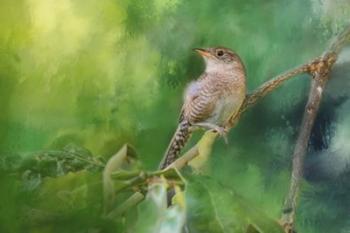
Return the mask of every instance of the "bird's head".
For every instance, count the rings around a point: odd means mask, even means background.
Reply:
[[[212,48],[195,48],[194,51],[198,52],[203,58],[205,62],[206,66],[206,70],[207,72],[214,71],[214,72],[222,70],[227,70],[240,69],[244,70],[244,67],[242,62],[239,56],[233,51],[227,48],[223,47],[214,47]]]

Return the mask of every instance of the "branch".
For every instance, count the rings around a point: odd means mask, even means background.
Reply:
[[[262,98],[273,91],[282,84],[286,81],[300,74],[305,73],[309,70],[308,69],[310,63],[303,65],[302,65],[284,73],[264,83],[250,94],[248,94],[240,110],[241,113],[245,111],[250,107],[254,105]]]
[[[142,201],[145,197],[141,192],[136,192],[123,203],[110,212],[108,214],[105,218],[113,220],[114,219],[119,219],[117,218],[128,210],[132,208]]]
[[[339,54],[342,49],[350,40],[350,24],[344,31],[334,38],[330,45],[325,54],[329,54],[333,53],[337,55]]]
[[[286,232],[289,233],[295,232],[295,217],[298,195],[303,175],[304,159],[306,154],[311,133],[319,108],[322,98],[324,89],[329,79],[329,74],[333,67],[342,48],[350,38],[350,26],[334,39],[329,48],[319,60],[310,64],[308,71],[313,77],[307,103],[305,107],[303,118],[300,128],[300,130],[294,150],[293,155],[293,164],[290,187],[287,197],[284,204],[281,222]]]
[[[182,169],[184,167],[192,160],[199,155],[198,145],[196,145],[189,150],[182,156],[180,157],[166,168],[167,169],[171,168],[175,168],[178,170]]]

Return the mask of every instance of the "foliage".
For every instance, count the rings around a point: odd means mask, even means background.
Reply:
[[[185,205],[179,204],[173,209],[164,209],[164,191],[167,181],[162,180],[149,184],[143,180],[136,187],[122,190],[115,198],[116,206],[111,206],[112,220],[105,212],[103,188],[103,170],[107,161],[126,143],[134,145],[139,155],[132,165],[120,171],[139,177],[141,171],[153,177],[159,161],[175,128],[184,86],[202,71],[201,60],[190,52],[193,47],[223,45],[238,51],[246,65],[249,90],[276,74],[307,60],[323,51],[326,41],[348,21],[349,7],[345,0],[247,1],[210,0],[198,1],[170,0],[60,0],[2,0],[0,8],[0,185],[0,232],[122,232],[134,230],[142,233],[141,225],[157,228],[166,231],[167,224],[182,224],[184,212],[190,224],[186,228],[199,232],[205,228],[218,232],[230,232],[234,229],[266,231],[264,227],[273,227],[278,216],[289,181],[290,158],[306,97],[309,82],[305,79],[293,80],[250,110],[230,134],[228,146],[218,139],[207,162],[193,164],[196,173],[181,171],[171,178],[185,183],[185,193],[179,192],[180,199],[185,198]],[[309,158],[305,167],[307,184],[298,219],[298,228],[302,233],[323,232],[346,232],[350,230],[348,218],[349,156],[347,143],[349,134],[349,111],[348,90],[350,86],[348,71],[349,53],[344,53],[328,89],[309,147]],[[199,133],[193,137],[192,144],[197,140]]]
[[[174,169],[152,172],[137,171],[129,165],[130,161],[127,146],[125,146],[113,157],[108,162],[119,159],[118,166],[114,166],[113,173],[105,171],[112,168],[106,164],[104,175],[109,174],[111,179],[102,178],[100,164],[94,163],[95,169],[91,170],[91,166],[77,168],[74,172],[66,170],[60,170],[56,175],[47,172],[50,166],[42,166],[36,167],[35,173],[42,178],[41,182],[30,189],[23,189],[22,195],[31,195],[29,202],[22,206],[18,206],[19,210],[18,216],[21,220],[17,226],[35,232],[50,229],[54,232],[65,230],[71,232],[82,232],[87,231],[104,232],[107,228],[107,232],[157,232],[161,233],[170,232],[182,232],[185,227],[192,232],[247,232],[247,229],[253,229],[257,232],[283,232],[278,223],[267,217],[257,209],[250,206],[245,200],[230,189],[226,188],[210,179],[196,175],[190,176],[188,182]],[[71,158],[70,150],[65,149],[57,153],[41,158],[40,162],[44,164],[51,164],[53,156],[57,155],[57,160],[61,158]],[[34,181],[27,179],[18,179],[29,171],[25,170],[15,181],[18,186],[28,187]],[[168,193],[173,188],[176,194],[172,199],[172,204],[169,208],[167,202]],[[114,180],[114,185],[104,189],[102,194],[102,182],[108,183]],[[103,200],[103,196],[107,197],[114,196],[112,200]],[[110,206],[103,209],[103,201]],[[74,160],[70,159],[68,163],[74,164]],[[142,193],[147,194],[145,199]],[[79,149],[84,151],[84,147]],[[187,209],[191,210],[187,214]]]

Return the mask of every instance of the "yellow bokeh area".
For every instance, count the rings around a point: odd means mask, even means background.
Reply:
[[[28,0],[21,3],[15,2],[7,2],[12,11],[2,10],[8,15],[16,14],[14,8],[21,6],[24,14],[14,22],[23,27],[14,27],[13,22],[9,21],[1,24],[8,33],[3,32],[8,38],[3,38],[2,43],[8,43],[15,35],[20,37],[21,45],[16,44],[15,56],[18,61],[14,66],[18,73],[9,97],[7,114],[12,117],[4,119],[13,122],[20,123],[21,127],[47,131],[50,135],[55,131],[59,135],[63,135],[67,132],[80,135],[86,147],[97,153],[101,153],[104,141],[89,140],[90,137],[105,138],[112,139],[133,133],[135,123],[127,117],[129,113],[128,105],[137,105],[141,109],[148,108],[157,97],[157,67],[160,57],[159,53],[153,49],[143,35],[131,37],[127,35],[124,24],[127,6],[111,0],[96,1],[50,0]],[[111,125],[113,108],[118,109],[117,125]],[[97,128],[94,120],[99,122]],[[52,140],[53,135],[48,138]]]

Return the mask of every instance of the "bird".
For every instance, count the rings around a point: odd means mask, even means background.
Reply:
[[[199,129],[211,130],[215,131],[226,140],[226,135],[230,127],[229,125],[230,119],[238,114],[246,96],[246,74],[245,67],[239,55],[231,49],[219,46],[221,47],[199,48],[193,49],[203,58],[205,65],[205,69],[198,79],[189,83],[184,93],[183,104],[180,114],[178,126],[172,138],[160,164],[158,169],[165,169],[176,160],[181,150],[189,139],[193,131]]]

